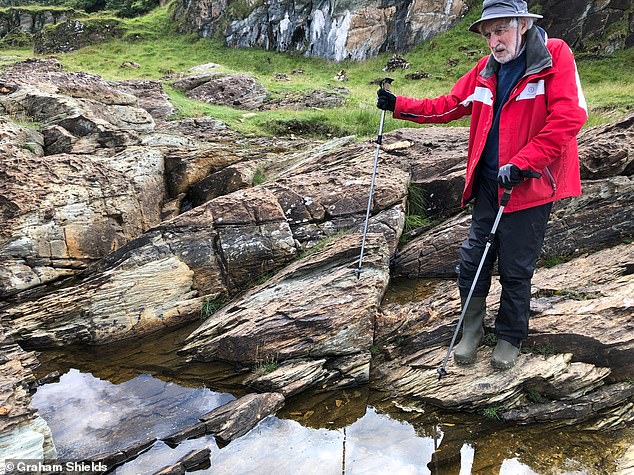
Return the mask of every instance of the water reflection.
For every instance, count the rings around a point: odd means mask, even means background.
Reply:
[[[169,435],[179,429],[197,421],[199,416],[235,398],[231,394],[214,392],[204,388],[185,388],[171,382],[165,382],[148,375],[140,375],[119,385],[96,378],[91,374],[72,369],[61,377],[58,383],[47,384],[39,388],[33,398],[33,405],[51,428],[58,455],[62,459],[81,459],[102,453],[125,448],[137,442]]]

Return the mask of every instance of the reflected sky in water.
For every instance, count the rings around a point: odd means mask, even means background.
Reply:
[[[51,429],[59,457],[63,459],[79,459],[127,447],[134,443],[156,437],[164,437],[179,429],[196,422],[200,416],[213,409],[234,399],[230,394],[214,392],[204,388],[187,388],[146,375],[140,375],[119,385],[96,378],[90,374],[72,369],[61,377],[58,383],[47,384],[39,388],[33,398],[32,404],[46,421]]]

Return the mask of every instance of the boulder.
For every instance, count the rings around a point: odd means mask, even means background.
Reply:
[[[343,379],[367,382],[370,351],[373,341],[373,319],[388,282],[388,248],[382,235],[373,234],[368,236],[364,266],[359,279],[355,273],[360,247],[360,235],[350,235],[328,245],[324,249],[290,265],[263,284],[251,290],[208,318],[205,323],[188,337],[183,351],[190,359],[203,361],[224,360],[262,368],[274,375],[286,372],[279,380],[287,387],[300,378],[308,384],[338,384]],[[296,364],[290,366],[278,365],[290,360],[307,362],[307,358],[314,361],[314,365],[309,361],[303,370]],[[271,383],[280,393],[285,391],[277,384]],[[307,370],[316,376],[306,378]],[[295,387],[288,394],[299,390]]]
[[[268,93],[264,87],[254,77],[243,74],[239,74],[219,75],[213,74],[209,75],[196,76],[192,78],[182,79],[174,84],[175,88],[185,91],[187,97],[212,104],[226,105],[241,109],[245,109],[250,110],[259,108],[262,104]]]
[[[19,341],[27,341],[30,346],[58,346],[72,343],[101,344],[145,334],[198,318],[204,302],[238,292],[253,279],[277,269],[296,255],[296,248],[282,211],[273,195],[262,188],[253,188],[216,199],[162,224],[127,244],[89,268],[77,279],[65,282],[53,289],[44,289],[11,299],[0,307],[1,315],[11,321],[11,330]]]
[[[336,88],[329,90],[318,89],[304,92],[292,91],[284,93],[279,97],[266,99],[261,108],[265,110],[276,109],[288,109],[292,110],[333,108],[341,106],[344,104],[346,97],[349,93],[348,89],[344,88]]]
[[[4,177],[0,186],[0,208],[4,224],[0,233],[0,295],[4,296],[69,275],[112,252],[160,222],[160,214],[163,197],[163,157],[157,150],[131,147],[111,157],[59,154],[42,157],[11,145],[0,144],[3,158],[0,162],[0,175]]]
[[[220,443],[225,444],[244,435],[256,426],[258,422],[268,416],[276,413],[285,403],[285,397],[278,393],[266,393],[262,394],[248,394],[240,398],[214,409],[200,418],[205,423],[206,433],[212,433]]]

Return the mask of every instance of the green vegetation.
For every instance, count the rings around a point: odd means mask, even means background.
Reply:
[[[375,344],[372,344],[370,348],[370,352],[372,357],[375,357],[382,353],[382,351],[381,347]]]
[[[280,367],[279,359],[279,355],[268,354],[262,355],[260,353],[259,344],[256,348],[256,352],[255,359],[256,364],[254,369],[254,373],[259,376],[263,375],[268,374],[276,370]]]
[[[226,304],[226,298],[222,297],[218,297],[218,298],[206,300],[202,307],[201,306],[200,315],[201,319],[205,319],[209,317]]]
[[[167,6],[154,9],[148,15],[123,20],[124,37],[59,56],[67,70],[91,72],[110,80],[133,79],[156,79],[209,62],[221,64],[227,72],[241,72],[255,76],[274,96],[320,88],[329,90],[343,86],[349,90],[344,106],[334,109],[291,111],[262,111],[245,118],[245,112],[224,106],[213,106],[188,99],[185,95],[168,87],[167,91],[179,112],[173,117],[211,116],[246,134],[273,135],[301,135],[326,138],[330,136],[353,135],[365,139],[376,135],[380,113],[374,106],[377,80],[387,75],[395,78],[394,91],[401,95],[427,97],[448,93],[453,83],[487,53],[486,45],[482,38],[465,30],[478,15],[478,8],[474,9],[451,30],[419,45],[403,56],[411,64],[409,69],[385,73],[383,68],[391,55],[386,53],[362,62],[346,61],[337,63],[318,58],[308,58],[296,52],[278,53],[255,48],[237,49],[225,47],[220,39],[200,39],[194,35],[177,34]],[[632,109],[634,102],[634,49],[630,48],[606,58],[578,55],[578,65],[587,100],[591,110],[588,126],[614,120]],[[123,5],[138,12],[154,4],[154,0],[131,2],[127,0],[76,0],[75,3],[47,2],[52,4],[77,6],[81,3],[91,12],[90,2],[102,13],[109,9],[122,16]],[[258,5],[236,1],[231,3],[235,15],[246,14]],[[424,224],[424,214],[408,213],[408,228],[412,229]],[[387,119],[384,132],[405,126],[404,122]],[[428,73],[432,77],[418,80],[406,79],[407,75],[416,71]],[[342,68],[350,79],[344,84],[333,79]],[[142,66],[136,70],[119,67],[126,61],[134,61]],[[21,59],[32,54],[26,49],[17,49],[4,54],[17,53]],[[291,81],[276,81],[275,73],[285,73]],[[451,125],[468,125],[467,117]],[[292,74],[301,69],[304,74]]]
[[[353,232],[353,229],[343,229],[345,230],[340,230],[335,233],[320,240],[316,244],[309,248],[303,251],[298,255],[297,259],[300,260],[307,257],[319,252],[331,243],[338,241],[342,237]]]
[[[265,172],[263,167],[259,166],[258,166],[255,171],[253,179],[253,185],[256,186],[262,184],[266,182],[266,177]]]
[[[423,189],[415,185],[410,185],[408,189],[408,196],[404,230],[402,235],[403,239],[407,239],[407,235],[411,232],[421,227],[429,225],[431,221],[427,216],[426,196]]]
[[[501,418],[499,413],[499,409],[498,407],[490,406],[491,407],[484,408],[481,412],[482,415],[487,418],[493,420],[500,420]]]
[[[542,356],[547,357],[555,355],[557,352],[554,346],[547,344],[534,344],[530,346],[523,346],[521,350],[522,353],[528,353]]]
[[[539,404],[544,404],[550,402],[550,400],[537,391],[537,390],[529,388],[530,389],[526,389],[526,394],[529,400],[532,402]]]
[[[542,266],[546,268],[550,268],[563,263],[567,262],[567,259],[559,257],[550,257],[543,260]]]

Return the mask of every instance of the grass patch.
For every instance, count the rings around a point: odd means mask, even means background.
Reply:
[[[210,299],[206,300],[202,306],[200,311],[200,315],[201,319],[206,319],[212,315],[226,304],[226,298],[222,297],[216,297],[218,298]]]
[[[546,268],[551,268],[563,263],[567,262],[567,259],[560,257],[550,257],[545,259],[542,263],[542,266]]]
[[[280,367],[279,358],[279,354],[271,354],[261,355],[259,349],[259,344],[256,348],[256,354],[255,358],[256,364],[254,369],[254,373],[259,376],[263,375],[268,374],[276,370]]]
[[[269,90],[272,97],[286,93],[345,86],[349,91],[343,106],[333,109],[294,111],[259,111],[255,117],[246,119],[242,117],[245,112],[222,106],[213,106],[188,99],[182,94],[167,88],[169,96],[179,111],[175,118],[209,116],[222,121],[241,133],[264,135],[291,134],[325,138],[330,136],[355,135],[364,140],[376,135],[381,113],[375,106],[377,85],[373,82],[389,74],[394,80],[395,94],[417,97],[433,97],[448,93],[454,82],[475,65],[477,60],[488,53],[486,44],[482,38],[467,31],[468,25],[479,17],[479,8],[474,8],[451,30],[419,45],[404,55],[411,68],[387,73],[382,70],[392,53],[384,53],[361,62],[353,61],[334,62],[319,58],[308,58],[297,52],[278,53],[256,48],[243,49],[227,48],[220,39],[200,39],[194,35],[185,35],[176,33],[177,23],[170,19],[169,6],[164,6],[140,17],[122,20],[125,37],[58,56],[67,70],[95,73],[109,80],[142,79],[157,79],[171,73],[185,71],[194,66],[211,62],[221,64],[227,70],[253,75]],[[597,125],[617,119],[634,108],[634,49],[630,48],[601,59],[578,54],[578,67],[590,109],[590,116],[587,126]],[[406,126],[415,128],[419,125],[387,118],[384,133]],[[232,8],[242,15],[254,8],[258,3],[232,2]],[[407,79],[406,75],[421,69],[431,77],[423,79]],[[350,79],[343,84],[333,79],[342,68]],[[119,67],[126,60],[140,64],[138,71]],[[275,73],[285,73],[291,81],[276,81]],[[468,125],[470,118],[465,118],[450,125]],[[410,227],[422,222],[410,219]],[[301,68],[304,74],[292,74]]]
[[[484,408],[481,412],[482,415],[486,418],[492,420],[501,420],[500,412],[500,408],[493,406],[489,406],[491,407]]]
[[[260,166],[258,166],[255,171],[252,182],[254,186],[260,185],[266,182],[267,180],[264,170],[264,168]]]
[[[546,357],[552,356],[557,354],[555,347],[549,344],[534,344],[530,346],[522,346],[521,352],[525,354],[531,354],[540,355]]]

